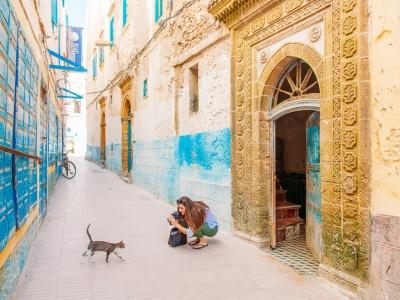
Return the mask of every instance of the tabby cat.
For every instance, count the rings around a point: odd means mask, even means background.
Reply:
[[[123,241],[121,241],[118,243],[111,243],[103,241],[93,241],[91,236],[89,232],[89,228],[91,224],[90,223],[87,227],[87,234],[89,238],[90,241],[87,250],[83,254],[82,256],[84,257],[88,256],[88,252],[90,249],[91,253],[89,259],[93,262],[95,262],[92,258],[94,254],[98,251],[101,251],[106,252],[106,262],[108,263],[109,256],[112,252],[113,253],[119,257],[122,261],[126,260],[120,256],[116,251],[116,248],[125,248],[125,245]]]

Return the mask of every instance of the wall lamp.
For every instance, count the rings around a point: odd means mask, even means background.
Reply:
[[[102,47],[115,47],[117,52],[117,58],[119,61],[119,50],[117,46],[112,42],[107,40],[98,40],[95,42],[95,46]]]

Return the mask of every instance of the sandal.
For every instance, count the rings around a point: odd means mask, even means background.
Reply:
[[[197,245],[200,241],[201,240],[197,239],[195,240],[190,242],[187,244],[191,246]]]
[[[207,244],[200,244],[196,245],[192,248],[195,249],[201,249],[209,245]]]

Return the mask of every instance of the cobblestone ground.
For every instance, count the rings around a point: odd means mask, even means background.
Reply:
[[[42,226],[26,268],[17,287],[14,299],[200,299],[345,299],[334,287],[317,278],[305,278],[283,264],[268,256],[256,247],[223,232],[219,232],[215,238],[211,239],[208,247],[200,250],[194,250],[187,246],[171,248],[166,244],[169,230],[166,218],[172,207],[135,186],[123,182],[114,174],[80,158],[74,158],[78,169],[77,177],[72,180],[61,179],[51,200],[47,216]],[[89,241],[84,230],[90,222],[93,239],[119,242],[122,238],[128,246],[119,252],[127,261],[121,261],[115,256],[110,256],[110,263],[105,263],[105,256],[102,252],[95,255],[96,264],[80,259]]]

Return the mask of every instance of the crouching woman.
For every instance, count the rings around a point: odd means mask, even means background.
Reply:
[[[218,222],[206,204],[200,201],[193,201],[188,197],[184,196],[177,200],[178,211],[181,217],[183,217],[184,222],[180,222],[173,217],[172,215],[168,216],[168,221],[189,238],[195,237],[197,238],[193,241],[188,244],[194,247],[192,249],[200,249],[208,246],[207,237],[214,237],[218,231]],[[187,224],[188,227],[181,226]]]

